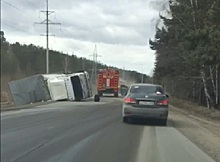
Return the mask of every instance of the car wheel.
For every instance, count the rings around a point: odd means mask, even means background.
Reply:
[[[167,119],[162,119],[160,122],[162,126],[166,126],[167,124]]]
[[[100,100],[100,99],[99,95],[95,95],[94,97],[94,101],[97,102],[101,101]]]
[[[128,117],[123,117],[123,122],[126,123],[128,122]]]

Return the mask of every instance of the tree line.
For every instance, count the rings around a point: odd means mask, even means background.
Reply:
[[[36,46],[32,44],[26,45],[18,42],[11,44],[6,40],[3,30],[0,34],[1,42],[1,72],[2,76],[9,76],[12,78],[9,80],[14,80],[38,74],[44,74],[46,69],[45,65],[46,51],[43,47]],[[85,58],[79,57],[75,55],[68,55],[59,51],[50,50],[50,63],[49,65],[50,73],[65,73],[69,72],[73,73],[79,71],[86,70],[91,76],[93,65],[93,61]],[[126,80],[136,82],[140,82],[142,79],[142,74],[136,71],[124,70],[119,68],[108,66],[99,62],[97,65],[97,69],[111,68],[115,68],[119,70],[122,78],[124,74]],[[149,81],[150,77],[144,74],[144,79],[146,82]]]
[[[209,108],[213,108],[220,109],[220,34],[220,0],[169,0],[169,8],[164,9],[166,14],[160,15],[160,18],[164,25],[161,27],[157,26],[156,30],[155,38],[149,41],[151,49],[155,50],[156,56],[154,75],[156,82],[163,84],[169,93],[177,97],[189,100]]]

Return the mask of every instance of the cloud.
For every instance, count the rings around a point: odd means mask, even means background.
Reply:
[[[158,17],[158,13],[149,10],[146,5],[132,1],[126,5],[122,3],[118,4],[114,4],[118,7],[110,7],[107,5],[97,6],[99,4],[90,3],[86,4],[82,3],[79,8],[73,10],[71,9],[67,11],[62,11],[57,15],[61,15],[66,18],[64,18],[62,24],[62,28],[64,28],[62,36],[72,38],[76,38],[82,40],[96,42],[104,42],[110,44],[146,45],[148,38],[153,36],[154,30],[151,19]]]
[[[152,70],[154,63],[154,52],[149,49],[148,44],[148,39],[154,37],[155,31],[155,26],[158,20],[159,12],[161,8],[155,0],[140,0],[136,1],[132,0],[113,0],[109,1],[97,0],[68,0],[64,1],[54,0],[49,2],[49,9],[55,11],[55,14],[50,14],[50,20],[53,22],[61,22],[62,26],[50,26],[50,33],[55,34],[57,37],[51,37],[50,47],[62,51],[74,51],[80,55],[87,55],[92,53],[95,44],[97,44],[104,56],[100,60],[105,63],[121,67],[126,63],[131,70],[132,68],[142,70],[140,64],[144,64]],[[22,10],[21,11],[3,2],[2,3],[2,19],[4,23],[2,25],[6,35],[11,42],[22,41],[26,43],[33,43],[45,46],[45,39],[37,35],[45,33],[45,25],[34,25],[34,22],[41,22],[45,19],[45,15],[42,12],[39,16],[39,10],[45,10],[45,1],[41,0],[8,0],[7,2]],[[142,61],[144,57],[147,61]],[[54,40],[60,44],[55,43]]]

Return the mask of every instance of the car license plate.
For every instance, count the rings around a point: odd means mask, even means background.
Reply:
[[[154,102],[142,101],[140,101],[139,104],[142,105],[154,105]]]

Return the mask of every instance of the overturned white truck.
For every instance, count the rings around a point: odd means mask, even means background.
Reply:
[[[9,87],[14,101],[15,105],[22,105],[37,102],[51,100],[56,101],[63,100],[78,101],[92,97],[92,87],[90,81],[89,74],[85,71],[80,72],[71,74],[47,74],[37,75],[19,80],[13,81],[9,83]]]
[[[47,83],[50,94],[52,100],[56,101],[57,100],[63,100],[67,99],[71,101],[80,101],[80,100],[88,98],[92,96],[92,87],[91,85],[89,76],[87,72],[80,72],[78,73],[68,74],[57,76],[53,77],[55,76],[42,75],[45,77],[43,78],[47,78]]]

